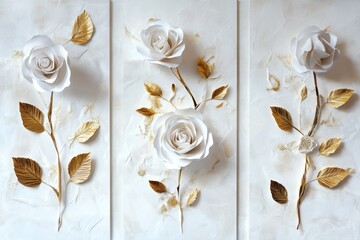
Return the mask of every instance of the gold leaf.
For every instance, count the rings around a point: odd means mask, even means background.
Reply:
[[[149,117],[155,114],[155,111],[154,110],[150,108],[144,108],[146,107],[138,109],[136,111],[141,114],[147,117]]]
[[[43,123],[44,121],[44,116],[42,112],[36,107],[30,104],[20,102],[19,104],[19,108],[21,115],[22,120],[24,127],[30,131],[37,133],[41,133],[45,131]]]
[[[162,90],[160,86],[154,83],[150,82],[145,82],[144,85],[146,89],[146,90],[150,95],[155,96],[161,97],[162,95]]]
[[[81,143],[84,143],[88,141],[96,132],[99,128],[100,126],[98,122],[94,121],[89,121],[91,122],[87,122],[83,123],[81,127],[77,130],[73,139]]]
[[[288,196],[286,188],[281,184],[275,181],[271,180],[270,187],[271,192],[272,196],[273,199],[277,202],[281,204],[287,203],[288,199]]]
[[[293,127],[292,123],[292,119],[290,114],[286,109],[279,107],[270,107],[272,112],[273,117],[274,117],[277,124],[279,128],[285,131],[291,131],[292,127]]]
[[[72,32],[72,36],[70,40],[71,41],[79,45],[87,43],[91,38],[93,34],[94,28],[92,21],[89,14],[84,10],[77,18],[73,26]]]
[[[198,189],[194,189],[190,194],[187,199],[186,205],[189,206],[193,205],[196,201],[198,199],[199,191]]]
[[[221,103],[217,105],[216,104],[216,108],[220,109],[221,108],[223,107],[224,103],[223,102]]]
[[[342,141],[342,139],[340,138],[332,138],[326,141],[322,142],[319,148],[319,152],[321,155],[328,156],[336,152],[340,145],[341,145]]]
[[[74,183],[82,183],[88,179],[90,175],[91,171],[91,158],[90,153],[83,153],[73,157],[68,165],[68,171],[70,178],[69,180]]]
[[[170,102],[173,100],[176,94],[176,88],[175,84],[172,84],[171,89],[172,93],[169,99]]]
[[[165,185],[163,183],[156,181],[152,181],[150,180],[149,182],[150,186],[155,192],[159,193],[163,193],[167,191]]]
[[[307,97],[308,92],[307,91],[307,87],[305,86],[301,89],[300,93],[300,97],[301,101],[304,101]]]
[[[321,185],[328,188],[333,188],[335,187],[345,179],[352,171],[352,169],[348,168],[349,169],[344,169],[336,167],[328,167],[319,171],[318,176],[317,174],[317,179],[320,185]]]
[[[175,196],[172,196],[167,202],[168,205],[172,207],[173,207],[177,206],[178,202]]]
[[[327,102],[331,107],[336,108],[337,108],[345,104],[352,96],[354,92],[354,90],[348,89],[336,89],[338,90],[331,91],[328,97]]]
[[[228,85],[223,85],[225,86],[222,86],[216,89],[212,94],[212,95],[211,99],[214,100],[220,100],[224,98],[226,96],[228,88]]]
[[[200,74],[203,78],[208,79],[212,72],[215,66],[214,64],[209,64],[209,61],[213,58],[211,58],[207,61],[206,62],[203,58],[199,58],[198,61],[197,65],[197,69]]]
[[[20,158],[13,157],[14,170],[18,180],[22,185],[29,187],[36,187],[41,184],[42,180],[41,181],[42,174],[41,169],[38,163],[35,161],[28,158]]]

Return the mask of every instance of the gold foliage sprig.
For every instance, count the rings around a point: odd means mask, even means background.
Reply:
[[[307,153],[305,155],[305,166],[300,185],[297,203],[297,207],[298,223],[297,228],[299,228],[301,221],[301,215],[300,206],[302,201],[308,184],[316,180],[320,185],[330,189],[334,188],[346,179],[351,173],[353,169],[344,169],[337,167],[328,167],[319,171],[316,179],[307,182],[307,176],[310,165],[310,159]],[[290,131],[294,129],[305,136],[300,130],[293,125],[290,113],[286,110],[280,107],[270,107],[273,116],[279,128],[284,131]],[[338,108],[342,106],[350,100],[354,93],[354,91],[350,89],[337,89],[329,93],[326,103],[331,107]],[[342,143],[342,139],[339,137],[335,137],[322,142],[319,147],[319,154],[323,156],[327,157],[333,154],[338,150]],[[314,82],[316,97],[316,109],[312,125],[310,131],[305,137],[312,138],[318,125],[321,111],[320,95],[317,82],[317,77],[315,72],[313,72]],[[287,198],[286,189],[280,184],[274,181],[271,181],[271,192],[274,200],[280,203],[287,203]],[[307,89],[305,85],[300,92],[300,100],[301,102],[305,100],[307,96]]]
[[[57,224],[57,228],[58,232],[62,223],[62,216],[61,205],[63,197],[63,193],[66,189],[67,184],[63,190],[62,181],[62,164],[61,153],[59,150],[52,117],[53,111],[54,94],[52,91],[51,94],[49,104],[45,121],[45,114],[37,107],[28,103],[19,102],[19,110],[23,126],[28,130],[34,133],[39,134],[46,132],[49,136],[56,152],[57,162],[57,187],[51,185],[43,180],[43,173],[39,164],[34,160],[24,157],[13,157],[14,172],[20,184],[33,188],[37,187],[42,183],[53,190],[58,200],[59,208],[59,214]],[[91,164],[92,162],[90,153],[83,153],[72,158],[68,165],[69,181],[66,183],[72,182],[77,184],[85,182],[89,177],[91,173]],[[71,40],[68,40],[78,44],[84,44],[90,41],[94,31],[94,27],[89,14],[85,11],[77,17],[73,27]],[[98,122],[86,122],[78,129],[71,140],[84,143],[94,136],[100,126]],[[44,123],[46,120],[48,124],[47,129]]]

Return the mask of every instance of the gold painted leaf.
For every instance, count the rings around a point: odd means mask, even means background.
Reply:
[[[91,171],[91,162],[92,162],[91,158],[90,153],[83,153],[73,157],[68,165],[68,172],[70,177],[69,181],[73,182],[74,183],[82,183],[88,179],[90,175]]]
[[[198,199],[199,191],[198,189],[194,189],[190,194],[187,199],[186,205],[189,206],[193,205],[196,201]]]
[[[43,125],[44,121],[44,116],[42,112],[36,107],[30,104],[20,102],[19,104],[19,108],[22,120],[24,127],[30,131],[37,133],[41,133],[45,130]]]
[[[84,143],[88,141],[96,132],[99,128],[100,126],[98,122],[96,121],[90,121],[82,124],[82,126],[77,130],[73,139],[81,143]]]
[[[336,152],[340,145],[341,145],[342,141],[342,139],[340,138],[332,138],[326,141],[322,142],[319,148],[319,152],[321,155],[328,156]]]
[[[29,187],[36,187],[41,184],[42,180],[41,181],[42,174],[41,169],[38,163],[35,161],[31,159],[27,158],[20,158],[13,157],[14,170],[18,180],[22,185]]]
[[[147,117],[149,117],[155,114],[155,111],[154,110],[150,108],[144,108],[146,107],[138,109],[136,111],[141,114]]]
[[[354,92],[354,90],[350,89],[336,89],[338,90],[331,91],[328,97],[327,102],[331,107],[336,108],[337,108],[345,104],[352,96]]]
[[[155,192],[159,193],[163,193],[167,191],[165,185],[163,183],[156,181],[152,181],[150,180],[149,182],[150,186]]]
[[[304,101],[307,97],[308,92],[307,91],[307,87],[305,86],[301,89],[300,93],[300,97],[301,101]]]
[[[319,171],[318,175],[317,176],[317,180],[319,183],[321,185],[328,188],[333,188],[335,187],[345,179],[352,171],[352,169],[348,168],[349,169],[344,169],[336,167],[328,167]]]
[[[286,188],[281,184],[275,181],[271,180],[270,184],[270,188],[272,196],[273,199],[277,202],[281,204],[287,203],[288,199],[288,194]]]
[[[175,196],[172,196],[167,202],[168,205],[172,207],[174,207],[178,205],[178,202]]]
[[[174,83],[173,85],[172,83],[171,88],[172,93],[169,99],[170,102],[173,100],[176,94],[176,87]]]
[[[162,90],[160,86],[154,83],[150,82],[145,82],[144,85],[146,90],[150,95],[155,96],[161,97],[162,95]]]
[[[221,100],[226,96],[228,89],[228,85],[225,85],[220,87],[213,91],[211,99],[214,100]]]
[[[84,10],[77,18],[75,22],[74,23],[72,31],[72,36],[70,40],[71,41],[79,45],[87,43],[91,38],[93,34],[94,28],[92,21],[89,14]]]
[[[207,61],[206,62],[203,58],[199,58],[198,61],[197,65],[197,69],[200,74],[203,78],[208,79],[210,76],[212,72],[215,67],[215,65],[213,64],[209,64],[209,60],[213,59],[211,58]]]
[[[217,105],[216,104],[216,108],[220,109],[221,108],[223,107],[224,103],[223,102],[221,103]]]
[[[272,114],[278,126],[281,130],[287,131],[291,131],[292,127],[293,127],[292,123],[292,119],[290,114],[286,109],[279,107],[275,107],[273,106],[269,108],[271,108]]]

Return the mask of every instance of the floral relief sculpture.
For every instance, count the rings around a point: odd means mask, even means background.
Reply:
[[[338,108],[347,103],[354,93],[353,89],[337,89],[330,92],[325,103],[321,103],[321,93],[318,87],[317,73],[321,73],[329,71],[335,64],[340,52],[336,47],[337,41],[337,37],[326,29],[324,30],[314,26],[310,26],[301,31],[300,34],[291,41],[292,66],[297,72],[302,73],[310,72],[312,76],[316,97],[316,101],[315,112],[312,123],[308,132],[303,132],[298,128],[294,126],[290,113],[282,107],[272,106],[271,109],[272,114],[279,128],[284,131],[296,130],[301,136],[297,149],[299,153],[304,154],[304,167],[302,179],[301,178],[297,204],[297,211],[298,221],[297,228],[299,228],[301,223],[301,204],[306,190],[311,182],[316,181],[322,186],[331,189],[337,186],[351,174],[352,170],[349,168],[345,169],[337,167],[327,167],[319,171],[316,178],[309,181],[307,178],[309,167],[313,164],[310,157],[316,155],[310,155],[318,148],[318,154],[326,157],[335,153],[342,143],[342,139],[338,137],[331,138],[319,144],[316,141],[316,131],[319,125],[322,108],[326,105],[332,108]],[[270,188],[273,199],[277,202],[282,204],[287,203],[287,190],[283,185],[271,179]],[[301,102],[307,97],[307,88],[305,85],[300,92]]]
[[[167,100],[163,95],[163,91],[158,84],[151,82],[144,82],[145,89],[150,96],[166,102],[171,105],[174,110],[169,112],[160,111],[154,106],[150,108],[145,107],[137,109],[137,112],[143,115],[152,124],[153,144],[158,159],[161,160],[166,168],[178,170],[178,174],[177,197],[174,196],[169,199],[168,204],[172,207],[179,206],[180,212],[180,221],[181,231],[183,231],[183,207],[193,205],[199,196],[199,191],[196,187],[188,196],[185,205],[182,204],[181,191],[180,187],[182,172],[183,168],[188,167],[192,162],[204,160],[209,154],[211,148],[215,141],[212,134],[203,118],[202,113],[197,109],[202,105],[211,100],[218,101],[222,101],[226,96],[228,89],[227,85],[221,86],[214,90],[208,99],[198,102],[180,72],[179,67],[182,61],[182,56],[185,50],[184,33],[182,29],[178,27],[174,27],[161,20],[151,19],[148,28],[141,32],[141,42],[137,47],[138,52],[147,60],[151,63],[158,64],[168,68],[188,93],[192,101],[192,108],[179,109],[172,101],[176,93],[176,84],[171,84],[171,97]],[[202,58],[199,58],[197,68],[200,75],[204,79],[209,79],[216,64],[210,63],[211,58],[206,61]],[[166,186],[162,182],[149,180],[149,185],[156,193],[169,193]]]
[[[22,77],[33,85],[36,90],[40,92],[49,93],[50,97],[46,115],[38,108],[32,104],[20,102],[19,109],[23,125],[28,130],[34,133],[39,134],[44,133],[48,134],[54,148],[56,154],[57,174],[57,186],[51,185],[42,178],[43,173],[41,167],[36,161],[26,157],[13,157],[14,170],[18,180],[24,186],[33,188],[43,184],[51,188],[57,198],[59,205],[59,212],[57,224],[57,228],[59,231],[62,223],[62,209],[64,192],[68,183],[80,184],[88,180],[91,173],[91,165],[92,161],[90,153],[82,153],[75,156],[69,161],[68,168],[68,177],[66,183],[63,183],[64,177],[62,174],[63,170],[62,166],[63,162],[61,151],[58,144],[57,135],[55,132],[53,116],[53,107],[55,100],[55,93],[61,92],[71,84],[71,66],[69,62],[68,53],[64,46],[53,42],[48,36],[42,35],[36,35],[29,40],[23,48],[23,54],[21,70]],[[86,43],[91,39],[93,32],[93,26],[90,15],[85,11],[78,16],[74,24],[73,29],[72,36],[70,40],[76,44],[82,44]],[[99,127],[98,122],[85,122],[77,131],[73,140],[80,142],[85,142],[93,136]]]

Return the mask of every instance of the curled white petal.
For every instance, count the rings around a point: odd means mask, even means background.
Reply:
[[[308,136],[303,136],[300,141],[300,142],[298,146],[298,151],[301,153],[309,153],[313,151],[316,146],[317,148],[317,144],[312,137]]]
[[[68,53],[62,45],[56,44],[48,37],[43,35],[37,35],[30,39],[25,45],[23,49],[22,72],[23,77],[33,85],[39,92],[60,92],[70,85],[71,70],[69,66]]]
[[[189,165],[191,162],[201,160],[208,156],[210,148],[213,144],[213,138],[206,125],[203,121],[201,113],[193,109],[184,109],[164,114],[156,119],[153,126],[154,140],[154,147],[158,156],[165,164],[169,168],[177,169]]]
[[[337,41],[337,37],[334,35],[326,31],[314,26],[310,26],[302,30],[298,36],[292,39],[290,47],[292,56],[292,64],[294,69],[299,72],[302,73],[309,71],[320,72],[326,72],[330,70],[337,58],[340,52],[336,47]]]
[[[182,55],[185,49],[184,37],[183,30],[180,28],[171,26],[167,23],[161,20],[155,20],[149,23],[149,27],[141,32],[141,43],[137,47],[137,51],[146,59],[150,62],[161,65],[171,68],[176,67],[181,63],[182,59]]]

